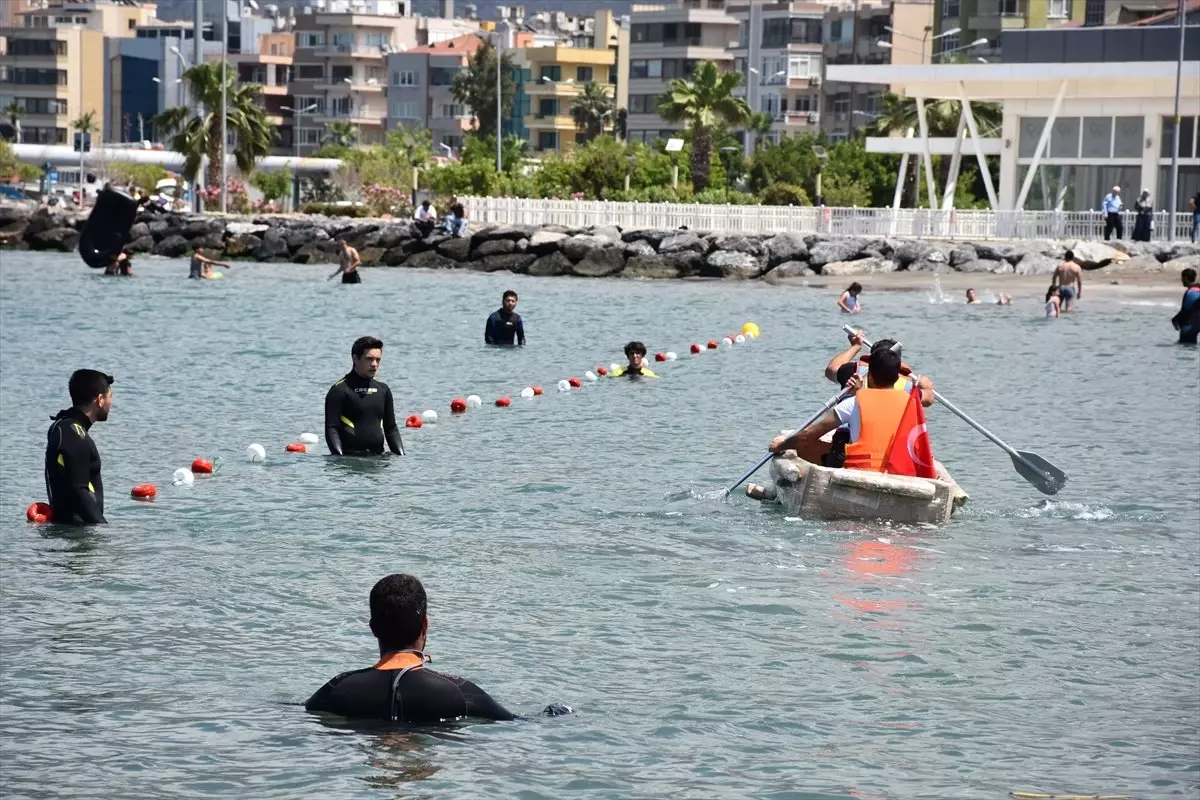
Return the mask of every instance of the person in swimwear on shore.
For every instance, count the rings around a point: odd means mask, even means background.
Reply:
[[[427,666],[431,660],[425,653],[429,623],[426,591],[418,579],[407,574],[392,574],[378,581],[371,590],[369,627],[378,641],[379,659],[372,667],[342,673],[325,684],[306,701],[305,707],[308,712],[332,714],[351,719],[380,720],[413,725],[433,724],[469,718],[503,721],[518,719],[477,685],[463,678],[434,671]]]

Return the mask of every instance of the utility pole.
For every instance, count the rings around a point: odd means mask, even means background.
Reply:
[[[198,0],[194,3],[193,28],[193,57],[192,64],[197,66],[203,63],[203,8],[205,0]],[[203,159],[194,180],[192,190],[194,211],[198,213],[202,210],[202,204],[200,190],[204,183],[204,170]],[[203,119],[204,111],[201,99],[198,95],[193,98],[195,102],[194,112],[197,119]]]
[[[496,69],[497,73],[496,94],[497,109],[496,114],[496,123],[497,127],[496,136],[496,169],[497,175],[501,174],[503,165],[502,146],[502,74],[503,38],[504,32],[501,27],[505,23],[502,21],[497,24]]]
[[[1174,123],[1172,135],[1172,152],[1168,209],[1168,241],[1172,242],[1176,241],[1176,215],[1178,199],[1180,134],[1181,116],[1181,96],[1182,74],[1185,54],[1186,8],[1186,0],[1179,0],[1178,9],[1179,44],[1174,110]]]
[[[221,0],[221,124],[220,128],[221,138],[219,151],[221,160],[220,167],[221,192],[220,197],[220,210],[222,214],[226,214],[228,201],[227,182],[226,150],[228,138],[227,131],[227,56],[228,34],[228,0]]]

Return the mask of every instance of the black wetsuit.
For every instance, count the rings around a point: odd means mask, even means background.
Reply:
[[[518,719],[478,686],[463,678],[436,672],[425,666],[402,669],[385,669],[367,668],[344,673],[332,679],[307,700],[305,707],[310,712],[323,712],[353,719],[386,720],[408,724],[432,724],[464,718],[473,718],[506,721]]]
[[[511,346],[525,346],[525,336],[523,328],[523,321],[518,313],[501,308],[491,314],[488,319],[485,328],[485,343],[490,345]]]
[[[391,453],[404,456],[404,449],[395,417],[392,393],[387,385],[374,379],[361,377],[353,371],[329,388],[325,402],[325,435],[331,454],[339,455],[383,454],[385,441]]]
[[[54,522],[68,524],[94,524],[107,522],[104,516],[104,495],[101,474],[101,457],[95,444],[88,434],[92,422],[82,411],[72,408],[58,413],[48,431],[45,459],[45,478],[49,503],[53,508]]]

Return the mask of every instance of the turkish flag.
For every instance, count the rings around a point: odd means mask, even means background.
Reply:
[[[933,455],[919,390],[914,387],[885,459],[883,472],[890,474],[927,478],[936,478]]]

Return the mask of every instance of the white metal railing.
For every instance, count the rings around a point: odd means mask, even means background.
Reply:
[[[476,223],[554,225],[575,228],[615,225],[624,228],[713,231],[767,234],[784,231],[849,236],[894,236],[914,238],[973,240],[1044,239],[1065,240],[1102,240],[1106,219],[1098,212],[956,210],[932,211],[925,209],[852,208],[624,202],[483,197],[463,198],[471,220]],[[1188,241],[1193,215],[1179,212],[1175,215],[1176,241]],[[1152,240],[1168,241],[1168,212],[1156,212]],[[1126,211],[1123,215],[1125,240],[1132,236],[1134,214]]]

